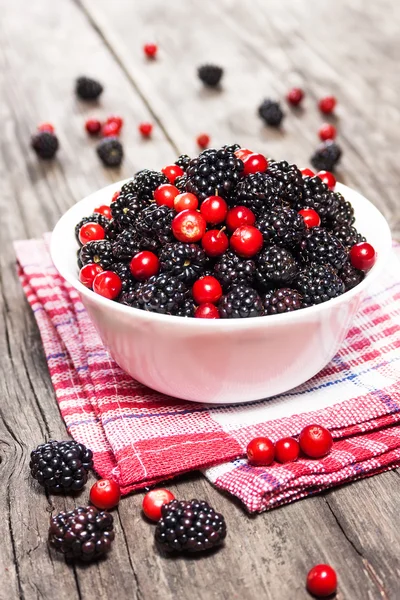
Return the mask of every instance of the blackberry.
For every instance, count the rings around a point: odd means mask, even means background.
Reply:
[[[271,246],[266,248],[257,256],[256,263],[256,281],[264,288],[269,288],[278,284],[287,284],[293,281],[297,273],[298,267],[295,259],[291,253],[284,248],[276,246]]]
[[[75,90],[78,97],[84,100],[94,100],[98,98],[101,94],[103,90],[103,86],[97,81],[93,79],[87,77],[81,76],[76,81],[76,86]]]
[[[338,209],[334,217],[332,226],[339,225],[346,225],[351,226],[355,221],[354,209],[349,201],[346,201],[344,197],[339,193],[334,193],[335,198],[337,199],[338,205]]]
[[[115,537],[113,526],[113,518],[111,514],[105,511],[100,511],[91,505],[86,507],[79,507],[68,512],[61,512],[50,519],[49,537],[48,537],[50,545],[58,551],[64,554],[67,561],[74,560],[81,560],[85,562],[89,562],[95,560],[106,553],[111,549],[111,545]]]
[[[52,440],[47,443],[39,445],[35,450],[31,452],[29,465],[32,477],[52,492],[73,491],[78,491],[82,489],[87,481],[89,469],[93,467],[93,456],[92,451],[82,444],[70,440],[62,442]]]
[[[206,86],[211,87],[216,87],[220,82],[223,75],[223,69],[217,65],[206,64],[198,68],[198,75],[200,79]]]
[[[235,143],[235,144],[228,145],[224,145],[223,144],[222,149],[229,151],[228,152],[234,153],[242,147],[239,144]]]
[[[233,285],[239,284],[246,285],[251,287],[254,281],[255,271],[256,266],[253,260],[238,257],[234,252],[228,250],[225,254],[220,257],[214,266],[214,272],[212,273],[219,281],[225,291],[229,291]]]
[[[341,147],[335,142],[331,140],[328,140],[321,143],[317,148],[310,160],[313,167],[318,170],[322,170],[333,171],[335,168],[341,157],[342,153]]]
[[[79,244],[80,244],[79,236],[79,232],[82,226],[88,223],[96,223],[100,225],[107,231],[108,223],[109,225],[109,220],[103,215],[99,213],[94,213],[89,216],[84,217],[76,224],[75,229],[75,237]]]
[[[146,246],[149,242],[157,246],[171,242],[175,239],[172,232],[171,225],[175,215],[175,211],[169,208],[165,205],[158,206],[157,204],[153,203],[142,210],[139,218],[137,221],[136,228],[139,238],[141,246]]]
[[[112,219],[108,221],[108,222],[105,229],[105,235],[106,239],[113,241],[115,240],[117,236],[121,231],[119,226],[117,222],[113,219]]]
[[[273,101],[270,99],[266,99],[261,104],[258,109],[258,114],[263,120],[267,124],[275,127],[279,127],[284,117],[284,114],[282,110],[279,102]]]
[[[199,156],[191,160],[187,169],[187,174],[188,178],[186,186],[187,191],[196,195],[200,201],[204,200],[206,197],[217,194],[221,195],[224,199],[228,199],[239,181],[241,173],[243,169],[243,162],[234,155],[231,151],[222,148],[220,149],[208,149],[201,152]]]
[[[262,298],[266,316],[267,315],[280,314],[282,313],[291,312],[302,308],[302,297],[298,290],[287,288],[281,288],[279,289],[267,292]]]
[[[155,536],[156,542],[163,548],[169,551],[188,552],[197,552],[207,550],[220,545],[226,537],[227,528],[223,514],[217,513],[207,502],[194,499],[190,501],[182,501],[174,500],[162,506],[161,511],[161,518],[156,525]]]
[[[177,242],[165,245],[161,250],[159,256],[161,272],[168,273],[182,281],[187,285],[191,284],[203,274],[208,261],[206,254],[197,244],[190,244]]]
[[[134,225],[138,216],[144,205],[139,201],[137,197],[131,193],[123,193],[121,192],[117,199],[111,203],[111,211],[114,221],[119,225],[120,229],[125,229]]]
[[[301,294],[303,299],[303,306],[305,307],[325,302],[344,293],[345,287],[343,282],[332,267],[328,264],[314,264],[308,266],[300,272],[295,281],[295,286]]]
[[[234,194],[233,203],[235,205],[245,206],[251,209],[255,214],[259,214],[275,205],[280,204],[276,182],[274,179],[265,173],[255,173],[243,178],[237,186]]]
[[[38,156],[43,159],[48,160],[53,159],[59,147],[59,142],[57,136],[53,133],[47,131],[43,131],[36,134],[32,136],[31,141],[31,146],[37,155]]]
[[[177,309],[176,316],[187,317],[194,317],[194,315],[196,307],[193,300],[189,299],[186,299],[183,304]]]
[[[264,241],[268,244],[283,246],[290,248],[296,248],[300,243],[306,232],[306,227],[303,218],[294,210],[287,206],[280,206],[278,205],[263,213],[257,220],[256,225],[263,235]]]
[[[187,298],[187,288],[179,279],[168,274],[160,274],[151,277],[145,282],[138,285],[135,291],[134,305],[144,310],[165,314],[176,314],[179,309]]]
[[[129,192],[137,196],[138,200],[145,204],[151,202],[153,199],[153,195],[156,188],[161,185],[170,183],[167,177],[162,173],[158,171],[143,169],[137,173],[133,179],[127,186],[129,185]],[[124,190],[125,186],[123,186],[122,191]]]
[[[345,224],[334,226],[332,231],[333,235],[342,243],[345,248],[349,249],[354,245],[361,242],[365,242],[366,238],[359,233],[353,226]]]
[[[129,263],[123,262],[117,262],[112,267],[112,271],[118,274],[121,280],[122,286],[122,292],[126,292],[130,290],[134,285],[134,280],[130,270]]]
[[[364,273],[351,265],[350,262],[346,262],[343,267],[338,273],[338,275],[343,282],[346,291],[350,290],[360,283],[364,278]]]
[[[253,288],[243,284],[239,284],[233,286],[227,294],[222,296],[218,306],[221,318],[245,318],[262,316],[264,313],[263,303],[257,291]]]
[[[285,201],[294,206],[301,201],[303,188],[303,180],[301,172],[295,164],[290,164],[286,161],[273,162],[275,161],[269,163],[266,173],[275,180],[276,185],[280,198]]]
[[[186,174],[185,174],[175,179],[174,186],[177,187],[180,192],[182,193],[186,191],[186,186],[188,178]]]
[[[320,217],[323,224],[326,224],[329,220],[333,219],[339,210],[339,201],[337,197],[317,175],[313,177],[304,177],[303,182],[303,196],[301,202],[297,203],[295,207],[298,209],[305,208],[310,208],[316,211]]]
[[[180,167],[185,171],[186,171],[189,164],[191,160],[191,157],[186,154],[181,154],[175,162],[176,165]]]
[[[77,265],[79,269],[80,270],[83,266],[83,264],[81,260],[80,259],[80,247],[77,251]]]
[[[124,291],[122,293],[119,300],[122,304],[136,308],[140,308],[137,299],[137,295],[139,288],[144,284],[140,283],[134,283]]]
[[[134,229],[126,229],[117,235],[115,240],[112,245],[112,252],[115,259],[125,261],[130,261],[134,255],[140,251],[140,245],[138,236]]]
[[[88,242],[81,248],[79,257],[83,265],[90,263],[99,264],[102,268],[106,270],[110,268],[114,261],[111,242],[107,240],[100,240],[96,241],[92,241]]]
[[[124,156],[123,147],[120,141],[116,138],[109,137],[102,140],[100,142],[97,146],[96,151],[103,164],[108,167],[119,167],[121,164]]]
[[[302,242],[300,256],[304,262],[309,263],[329,264],[336,269],[340,269],[344,264],[347,258],[347,254],[344,247],[337,237],[322,227],[314,227],[307,232]]]

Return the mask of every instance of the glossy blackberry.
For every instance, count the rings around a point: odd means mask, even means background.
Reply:
[[[273,101],[269,99],[265,99],[258,109],[258,114],[265,123],[271,126],[279,127],[284,117],[284,114],[279,103],[280,102]]]
[[[230,197],[240,179],[240,176],[243,169],[243,162],[235,156],[233,152],[220,148],[222,149],[208,149],[201,152],[199,156],[190,161],[187,171],[188,180],[186,186],[187,191],[194,194],[202,201],[207,197],[213,195],[218,194],[226,200]]]
[[[118,261],[130,261],[134,255],[140,251],[140,248],[139,238],[134,229],[127,229],[118,234],[115,240],[112,245],[112,251],[114,258]]]
[[[86,77],[82,76],[76,80],[76,86],[75,90],[78,97],[84,100],[94,100],[98,98],[101,94],[103,90],[103,86],[97,81],[91,78]]]
[[[364,273],[361,271],[353,267],[350,262],[346,262],[343,267],[338,273],[338,275],[343,282],[346,291],[350,290],[361,282],[364,278]]]
[[[255,173],[243,178],[237,186],[231,204],[249,207],[255,214],[261,214],[263,211],[268,210],[273,206],[280,204],[276,180],[265,173]]]
[[[336,269],[340,269],[344,264],[347,258],[346,250],[338,238],[322,227],[314,227],[308,231],[302,242],[300,255],[302,260],[306,263],[310,263],[329,264]]]
[[[143,284],[141,283],[134,283],[128,287],[125,291],[123,291],[120,297],[119,302],[125,305],[130,306],[134,308],[140,308],[139,304],[137,300],[137,295],[138,291]]]
[[[334,171],[335,168],[341,157],[342,153],[341,147],[335,142],[331,140],[328,140],[321,143],[317,148],[310,160],[312,165],[315,169],[320,170]]]
[[[136,224],[136,229],[139,237],[140,243],[146,245],[150,240],[158,244],[158,246],[174,241],[174,238],[171,227],[172,221],[176,214],[175,211],[164,205],[160,206],[154,203],[142,210]]]
[[[134,178],[129,184],[129,191],[137,197],[139,201],[147,203],[153,200],[153,194],[156,188],[160,185],[169,183],[168,178],[162,173],[158,171],[143,169],[136,174]]]
[[[227,530],[225,520],[222,514],[218,513],[206,502],[194,499],[190,501],[181,501],[175,500],[161,507],[161,518],[157,524],[155,532],[155,540],[161,547],[169,551],[186,552],[197,552],[207,550],[220,545],[226,537]]]
[[[280,289],[269,291],[265,294],[262,297],[265,313],[267,315],[279,314],[301,309],[303,305],[301,293],[297,290],[288,288],[280,288]]]
[[[261,316],[264,314],[264,310],[262,301],[257,291],[253,288],[243,284],[239,284],[234,286],[224,295],[223,295],[218,305],[221,318],[245,318]]]
[[[343,282],[332,267],[328,264],[314,264],[309,265],[300,272],[297,277],[295,282],[295,286],[301,294],[303,299],[303,306],[305,307],[324,302],[336,297],[344,293],[345,287]]]
[[[127,292],[133,287],[135,282],[132,275],[130,271],[129,263],[120,261],[114,264],[111,270],[117,273],[121,280],[122,286],[122,292]]]
[[[339,201],[336,194],[330,190],[324,182],[319,177],[316,176],[312,177],[304,177],[303,182],[303,196],[301,201],[295,204],[298,210],[302,208],[310,208],[316,211],[320,217],[322,223],[325,224],[331,220],[334,219],[339,210]]]
[[[257,220],[256,225],[263,235],[266,244],[271,245],[277,245],[291,248],[295,248],[299,246],[302,239],[306,233],[306,227],[303,218],[294,210],[287,206],[280,206],[278,205],[263,213]]]
[[[280,284],[290,284],[294,279],[298,270],[298,266],[294,257],[287,249],[276,246],[271,246],[264,249],[256,258],[256,270],[255,277],[259,285],[264,288],[270,288]]]
[[[117,199],[111,204],[111,211],[113,219],[119,225],[120,229],[128,228],[134,226],[137,218],[144,205],[138,198],[137,196],[131,193],[121,193]]]
[[[198,67],[198,75],[200,79],[206,86],[211,87],[216,87],[220,82],[223,75],[223,70],[220,66],[209,64]]]
[[[106,232],[109,221],[105,216],[99,213],[94,213],[86,217],[84,217],[75,225],[75,237],[79,244],[80,244],[79,236],[79,232],[82,226],[88,223],[95,223],[99,224],[104,228]]]
[[[176,316],[187,317],[194,317],[194,315],[196,307],[193,300],[192,299],[188,299],[184,301],[184,303],[177,309],[176,314]]]
[[[183,193],[186,191],[186,186],[188,178],[186,174],[185,174],[180,177],[176,178],[175,182],[174,183],[175,187],[177,187],[180,192]]]
[[[83,445],[71,440],[60,442],[52,440],[47,443],[39,445],[35,450],[31,452],[29,468],[30,467],[32,477],[52,492],[73,491],[73,492],[81,490],[87,482],[88,472],[93,466],[93,456],[92,451]]]
[[[179,309],[187,298],[188,291],[185,285],[179,279],[168,274],[161,274],[150,277],[151,278],[137,287],[135,294],[134,305],[144,310],[165,314],[176,314]]]
[[[31,142],[31,146],[37,155],[44,160],[48,160],[53,159],[59,147],[59,142],[57,136],[53,133],[47,131],[43,131],[36,134],[32,137]]]
[[[160,252],[159,256],[161,272],[168,273],[189,285],[202,276],[208,262],[205,252],[196,244],[190,244],[177,242],[164,245]]]
[[[75,560],[89,562],[97,559],[109,551],[115,536],[113,525],[113,518],[111,514],[105,511],[100,511],[91,505],[86,507],[79,507],[68,512],[61,512],[50,519],[49,537],[48,537],[50,545],[56,550],[64,554],[67,561]]]
[[[175,164],[182,168],[185,172],[191,160],[191,157],[186,154],[181,154],[175,162]]]
[[[91,241],[82,246],[80,253],[80,259],[83,265],[90,263],[98,264],[105,270],[109,269],[112,265],[114,261],[111,242],[107,240],[101,240],[97,241]]]
[[[351,226],[355,221],[354,209],[349,201],[346,201],[344,197],[339,193],[333,193],[338,203],[338,209],[334,217],[331,221],[333,226],[338,225],[346,225]]]
[[[266,173],[275,180],[277,190],[281,200],[288,202],[290,205],[294,206],[301,201],[303,189],[303,180],[301,172],[296,165],[290,164],[286,161],[270,162]]]
[[[80,258],[80,247],[77,251],[77,265],[80,270],[83,266],[83,264]]]
[[[344,247],[348,249],[354,245],[358,243],[366,241],[366,238],[359,233],[356,228],[350,225],[344,224],[335,226],[332,231],[333,235],[342,243]]]
[[[233,285],[239,284],[243,285],[252,286],[254,281],[255,271],[256,266],[254,261],[250,259],[239,258],[234,252],[228,250],[225,254],[218,259],[214,266],[214,270],[213,274],[219,281],[225,291],[229,291]]]
[[[100,142],[97,146],[96,151],[104,166],[109,167],[119,167],[121,164],[124,156],[123,147],[121,143],[117,138],[113,138],[109,137],[102,140]]]
[[[235,143],[234,144],[228,145],[223,145],[222,148],[223,149],[228,151],[234,153],[242,147],[239,144]]]
[[[109,241],[114,241],[119,233],[121,232],[121,230],[117,222],[113,219],[112,219],[108,221],[108,222],[105,229],[105,233],[106,239],[111,240]]]

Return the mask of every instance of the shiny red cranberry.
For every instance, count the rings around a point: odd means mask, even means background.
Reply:
[[[110,219],[112,218],[111,210],[110,206],[106,205],[102,205],[94,209],[94,213],[98,213],[101,214],[107,218]]]
[[[263,235],[256,227],[249,225],[244,225],[237,228],[232,235],[230,241],[231,247],[239,256],[247,258],[252,257],[260,251],[263,245]]]
[[[142,510],[146,517],[153,521],[158,521],[161,517],[161,510],[162,506],[170,502],[176,498],[168,489],[159,488],[150,491],[144,496],[142,504]]]
[[[104,297],[112,300],[118,297],[122,289],[122,285],[120,277],[115,273],[111,271],[103,271],[98,274],[95,278],[93,282],[93,291],[100,295]]]
[[[247,156],[254,153],[253,151],[245,148],[241,148],[237,150],[234,153],[236,157],[242,160]]]
[[[302,89],[298,88],[292,88],[287,94],[287,101],[294,106],[296,106],[300,104],[304,97],[304,93]]]
[[[184,210],[175,216],[172,222],[172,231],[174,235],[179,241],[193,243],[200,241],[205,233],[207,224],[203,216],[198,212],[194,210]]]
[[[182,176],[184,173],[183,169],[179,166],[174,164],[166,166],[162,169],[161,170],[164,175],[168,178],[171,184],[175,183],[176,178]]]
[[[196,211],[198,207],[198,198],[194,194],[190,193],[179,193],[174,200],[174,208],[177,213],[181,212],[185,210],[191,210]]]
[[[308,176],[308,177],[312,177],[316,175],[315,174],[312,170],[308,168],[303,168],[305,169],[301,169],[301,173],[303,177]]]
[[[80,230],[78,235],[80,243],[83,245],[90,241],[101,240],[105,238],[105,233],[104,228],[100,225],[93,222],[89,222],[82,226]]]
[[[101,133],[103,137],[114,137],[119,135],[120,131],[119,127],[118,126],[115,122],[111,122],[104,125],[103,125]]]
[[[329,189],[334,190],[336,183],[336,179],[334,175],[330,172],[326,171],[319,171],[316,175],[327,185]]]
[[[165,205],[170,208],[174,208],[174,201],[175,197],[179,195],[180,191],[174,186],[170,184],[162,184],[156,188],[153,195],[157,205]]]
[[[320,458],[326,456],[331,450],[333,443],[333,439],[329,430],[317,424],[313,424],[303,428],[299,437],[299,442],[301,450],[305,455],[311,458]]]
[[[143,137],[150,137],[151,134],[153,129],[153,125],[151,123],[147,122],[144,122],[139,124],[138,129],[140,133]]]
[[[335,570],[330,565],[324,564],[318,564],[311,569],[308,574],[306,584],[307,589],[310,593],[318,598],[324,598],[333,595],[337,589],[337,576]]]
[[[321,220],[318,214],[315,210],[311,209],[303,209],[299,211],[299,213],[303,218],[304,221],[307,228],[318,227],[320,226]]]
[[[101,479],[93,485],[90,491],[90,503],[102,510],[109,510],[117,506],[120,500],[121,494],[119,486],[116,482],[110,479]]]
[[[204,148],[203,149],[208,147],[210,143],[210,136],[207,134],[200,134],[197,138],[197,143],[200,148]]]
[[[275,447],[273,442],[269,438],[265,437],[257,437],[250,441],[247,447],[247,455],[249,463],[255,466],[268,466],[273,462],[275,454]]]
[[[319,128],[318,133],[319,136],[322,141],[328,140],[332,140],[336,138],[337,132],[336,128],[333,124],[325,123]]]
[[[99,265],[94,263],[90,263],[83,266],[80,271],[79,275],[79,279],[82,284],[91,289],[93,285],[93,282],[97,274],[101,273],[104,269]]]
[[[45,132],[54,133],[55,129],[53,125],[51,123],[45,122],[43,123],[41,123],[37,128],[38,132]]]
[[[204,235],[201,241],[204,250],[206,254],[210,257],[216,257],[221,255],[227,250],[229,246],[229,242],[228,238],[225,233],[221,230],[208,230]]]
[[[276,442],[275,447],[275,458],[278,462],[283,463],[296,461],[299,455],[300,451],[300,447],[298,441],[291,437],[287,437],[281,439]]]
[[[102,125],[99,119],[89,118],[85,123],[85,127],[87,132],[91,135],[97,135],[101,132]]]
[[[328,114],[332,113],[336,105],[336,98],[332,96],[328,96],[323,98],[319,101],[318,106],[321,112]]]
[[[193,298],[196,304],[200,305],[204,303],[210,303],[214,304],[218,302],[222,295],[222,288],[220,283],[215,277],[211,276],[205,276],[193,283],[192,292]]]
[[[255,214],[248,208],[244,206],[236,206],[228,211],[226,219],[226,224],[229,231],[233,232],[239,227],[245,225],[254,225],[256,221]]]
[[[263,155],[259,154],[249,154],[242,159],[244,164],[244,168],[243,173],[245,176],[250,174],[254,174],[260,172],[265,172],[268,167],[268,161]]]
[[[156,44],[152,43],[149,43],[144,45],[143,50],[145,54],[148,58],[154,59],[156,57],[158,50],[158,48]]]
[[[227,204],[224,199],[218,196],[210,196],[203,201],[200,207],[200,211],[203,216],[208,223],[215,225],[223,222],[227,216],[228,210]]]
[[[210,303],[203,303],[198,306],[195,311],[195,318],[218,319],[220,318],[219,310],[214,304]]]
[[[117,115],[112,115],[108,117],[106,121],[107,124],[112,123],[114,123],[118,129],[118,131],[119,133],[123,126],[123,118]]]
[[[361,242],[354,245],[350,250],[349,256],[352,266],[356,268],[363,271],[367,271],[372,268],[376,261],[377,255],[375,250],[372,245],[366,242]]]
[[[141,281],[149,279],[152,276],[158,274],[160,266],[159,260],[157,256],[153,253],[149,251],[141,251],[134,256],[131,260],[130,265],[130,270],[132,274],[137,280]]]

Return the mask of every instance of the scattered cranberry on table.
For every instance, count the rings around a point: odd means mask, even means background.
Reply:
[[[324,598],[333,595],[337,589],[337,576],[335,571],[329,564],[318,564],[311,569],[308,574],[306,583],[307,589],[309,592],[318,598]]]
[[[118,133],[122,128],[123,124],[123,118],[117,115],[112,115],[108,117],[106,121],[107,124],[114,123],[118,129]]]
[[[222,295],[222,288],[220,283],[215,277],[211,276],[205,276],[193,283],[192,292],[193,298],[196,304],[200,305],[206,303],[210,303],[214,304],[218,302]]]
[[[80,270],[79,275],[79,279],[82,284],[91,289],[93,285],[93,282],[97,274],[101,273],[104,269],[99,265],[94,263],[90,263],[83,266]]]
[[[119,276],[112,271],[104,271],[97,274],[93,282],[93,290],[98,294],[106,298],[113,300],[118,297],[121,292],[122,286],[121,280]]]
[[[276,442],[275,447],[275,458],[278,462],[283,463],[296,461],[298,459],[300,451],[300,447],[298,442],[295,438],[287,437],[281,439]]]
[[[170,491],[166,489],[161,488],[159,489],[155,489],[150,491],[144,496],[142,504],[142,510],[146,517],[153,521],[158,521],[161,517],[161,510],[162,506],[170,502],[176,498]]]
[[[149,279],[152,276],[158,274],[160,266],[159,258],[152,252],[148,251],[142,251],[133,256],[130,262],[130,270],[132,274],[137,280],[142,281]]]
[[[97,135],[101,132],[102,124],[100,120],[92,118],[89,118],[85,123],[85,128],[87,132],[90,135]]]
[[[319,171],[316,175],[327,185],[329,189],[334,190],[334,189],[336,185],[336,179],[334,175],[331,172],[327,171]]]
[[[332,113],[335,107],[337,102],[335,97],[331,96],[327,96],[323,98],[318,102],[318,106],[321,112],[325,113],[323,114],[328,114]]]
[[[172,231],[177,240],[184,242],[189,242],[194,243],[200,241],[205,233],[207,224],[203,216],[198,212],[194,210],[184,210],[175,216],[172,222]]]
[[[363,271],[367,271],[372,268],[375,263],[377,255],[375,250],[372,245],[366,242],[361,242],[356,244],[351,248],[349,253],[350,261],[353,267]]]
[[[165,167],[161,169],[161,171],[169,180],[171,184],[175,184],[174,183],[177,178],[177,177],[181,177],[184,173],[183,169],[177,165],[173,164]]]
[[[218,319],[220,318],[219,310],[214,304],[210,303],[204,303],[199,305],[196,309],[194,314],[195,318]]]
[[[45,122],[38,125],[37,130],[39,132],[45,132],[54,133],[55,129],[53,125],[51,123]]]
[[[328,123],[324,123],[319,129],[318,134],[321,140],[324,141],[330,139],[332,140],[336,138],[337,132],[336,127],[333,125]]]
[[[303,218],[305,224],[307,228],[318,227],[320,226],[321,220],[318,214],[315,210],[311,209],[303,209],[299,211],[299,213]]]
[[[120,489],[117,483],[110,479],[101,479],[93,485],[90,491],[90,502],[96,507],[103,510],[109,510],[118,505],[121,496]]]
[[[254,174],[260,172],[265,172],[268,167],[268,161],[263,155],[259,154],[248,154],[242,158],[244,165],[243,175],[246,176],[250,174]]]
[[[94,209],[94,213],[98,213],[101,214],[107,218],[110,219],[112,218],[111,210],[110,206],[106,205],[102,205]]]
[[[90,222],[83,225],[79,231],[79,240],[82,245],[85,245],[87,242],[101,240],[105,238],[105,232],[104,228],[100,225],[94,222]]]
[[[174,186],[170,184],[162,184],[156,188],[153,195],[156,202],[158,206],[165,205],[170,208],[174,208],[174,200],[181,192]]]
[[[153,125],[151,123],[147,122],[144,122],[139,124],[138,129],[141,135],[146,138],[150,137],[151,134],[153,129]]]
[[[266,466],[270,465],[273,461],[275,456],[275,447],[273,442],[269,438],[265,437],[257,437],[250,441],[247,447],[247,455],[249,463],[255,466]]]
[[[226,219],[226,225],[229,231],[233,232],[239,227],[246,225],[254,225],[256,221],[256,217],[254,213],[248,208],[244,206],[236,206],[229,210]]]
[[[144,45],[143,50],[145,54],[148,58],[154,59],[156,57],[158,50],[158,46],[154,43],[148,43]]]
[[[227,204],[224,199],[218,196],[210,196],[203,201],[200,207],[200,211],[202,215],[205,219],[207,223],[215,225],[223,222],[226,217],[228,212],[228,208]]]
[[[101,132],[102,137],[113,137],[118,136],[120,132],[120,128],[118,126],[115,122],[111,122],[103,125]]]
[[[300,449],[307,457],[314,458],[321,458],[327,455],[331,451],[333,443],[333,439],[329,430],[317,424],[313,424],[303,428],[300,434],[299,439]]]
[[[201,241],[204,250],[206,254],[210,257],[216,257],[222,255],[227,250],[229,246],[229,242],[228,238],[225,233],[221,230],[208,230],[204,235]]]
[[[261,249],[263,245],[263,235],[256,227],[249,225],[244,225],[237,228],[232,235],[230,240],[230,244],[233,250],[240,256],[245,258],[249,258],[257,254]]]
[[[302,170],[301,168],[301,173],[303,177],[314,177],[315,175],[315,174],[311,169],[307,168],[303,168]]]
[[[204,149],[208,147],[210,143],[210,136],[207,134],[200,134],[197,138],[197,140],[196,140],[199,147]]]
[[[187,192],[183,193],[179,193],[174,199],[173,207],[177,213],[181,212],[185,210],[191,210],[196,211],[198,207],[198,198],[194,194]]]
[[[294,87],[287,94],[287,101],[294,106],[298,106],[300,104],[304,97],[304,92],[302,89]]]

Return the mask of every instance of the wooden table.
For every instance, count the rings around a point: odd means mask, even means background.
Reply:
[[[399,471],[392,471],[256,517],[249,517],[238,503],[213,489],[200,475],[186,476],[169,487],[180,497],[206,497],[226,515],[230,531],[225,548],[210,559],[180,558],[173,560],[160,557],[153,547],[153,529],[140,517],[141,494],[125,498],[116,512],[117,541],[107,560],[89,568],[70,568],[47,551],[46,537],[50,513],[86,501],[87,490],[77,499],[44,495],[29,476],[29,451],[46,438],[66,438],[65,429],[58,412],[36,324],[17,280],[12,240],[34,237],[52,228],[59,217],[71,204],[107,183],[130,176],[141,167],[162,167],[180,152],[195,153],[195,136],[204,131],[210,133],[215,145],[234,141],[305,166],[317,142],[316,132],[322,120],[315,103],[322,94],[333,93],[338,97],[337,122],[344,155],[338,178],[369,196],[387,216],[395,234],[400,232],[399,187],[399,34],[400,7],[397,1],[325,0],[236,0],[168,2],[161,0],[34,0],[1,0],[0,36],[1,256],[0,499],[0,600],[28,599],[93,600],[116,598],[144,600],[173,599],[307,599],[304,588],[305,574],[314,563],[327,562],[336,567],[340,580],[339,598],[367,600],[400,598]],[[91,114],[103,117],[114,112],[123,115],[126,159],[121,170],[103,170],[84,129],[84,121]],[[255,111],[264,96],[282,98],[290,86],[299,84],[307,91],[303,110],[287,112],[282,132],[264,128]],[[37,161],[29,146],[30,134],[45,119],[55,124],[61,147],[56,160],[48,164]],[[99,106],[78,103],[73,93],[74,79],[82,73],[98,77],[106,87]],[[209,60],[227,67],[222,91],[205,91],[196,77],[196,67]],[[155,40],[160,45],[159,59],[150,63],[143,56],[142,43]],[[141,141],[136,125],[144,119],[156,124],[150,141]]]

